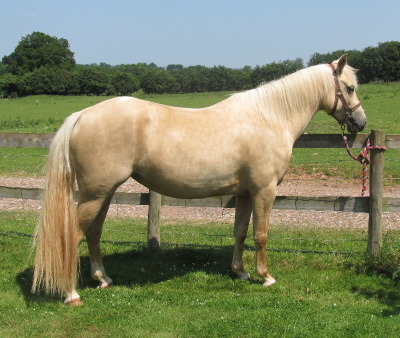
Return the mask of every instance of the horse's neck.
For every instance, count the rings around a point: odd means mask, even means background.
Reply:
[[[307,106],[305,106],[303,110],[293,112],[293,116],[294,115],[302,118],[298,118],[296,123],[288,121],[288,129],[290,130],[291,134],[293,137],[293,143],[296,141],[298,137],[302,134],[309,124],[316,113],[319,109],[319,104],[311,104]]]
[[[271,108],[267,109],[264,114],[276,114],[277,110],[279,116],[274,116],[273,119],[289,132],[294,142],[306,128],[318,110],[322,109],[323,99],[326,95],[327,87],[323,79],[323,73],[314,73],[312,80],[307,74],[307,69],[304,69],[301,74],[293,75],[279,81],[284,81],[283,89],[279,90],[279,86],[274,92],[267,91],[269,96],[276,96]],[[267,96],[266,98],[267,106],[270,100]],[[281,104],[281,110],[275,108]],[[316,86],[317,81],[322,83]],[[269,116],[264,116],[267,120]]]

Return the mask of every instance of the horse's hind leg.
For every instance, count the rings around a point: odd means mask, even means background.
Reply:
[[[235,241],[235,245],[231,268],[233,272],[237,275],[239,279],[249,279],[250,275],[245,271],[242,258],[243,254],[244,246],[244,242],[246,238],[250,219],[252,210],[252,203],[250,197],[237,196],[235,216],[235,224],[234,229]]]
[[[78,207],[78,217],[80,226],[86,238],[90,257],[92,277],[99,282],[99,287],[106,288],[112,285],[112,280],[107,275],[104,268],[100,245],[100,240],[102,233],[103,224],[107,214],[111,200],[113,194],[111,194],[106,198],[99,198],[95,200],[80,201]]]
[[[112,192],[109,196],[100,198],[89,198],[80,192],[78,207],[78,221],[81,232],[80,241],[85,234],[87,240],[91,264],[91,270],[93,278],[99,281],[101,289],[112,285],[112,280],[107,275],[104,268],[100,247],[100,239],[103,225],[112,197]],[[80,305],[81,303],[79,295],[75,290],[71,290],[67,295],[64,303],[71,305]]]
[[[91,272],[92,276],[95,280],[99,281],[99,288],[106,288],[112,285],[112,280],[107,275],[104,268],[102,256],[100,248],[100,240],[103,226],[104,222],[111,200],[111,196],[101,204],[102,206],[96,218],[90,227],[86,230],[85,235],[87,242],[90,256],[91,266]]]

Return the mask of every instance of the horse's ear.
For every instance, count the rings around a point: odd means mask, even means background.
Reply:
[[[348,54],[344,54],[339,58],[338,63],[337,70],[339,74],[340,74],[347,63],[347,60]]]

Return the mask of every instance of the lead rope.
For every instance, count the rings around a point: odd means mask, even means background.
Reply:
[[[369,134],[363,146],[363,150],[362,150],[357,157],[352,153],[348,144],[347,138],[344,133],[345,126],[342,124],[342,136],[347,152],[352,159],[358,161],[363,165],[362,176],[362,187],[361,196],[364,196],[367,188],[367,182],[368,178],[367,173],[368,166],[371,162],[369,156],[369,150],[375,150],[386,151],[386,147],[382,146],[371,146],[371,140],[370,138],[371,134]]]

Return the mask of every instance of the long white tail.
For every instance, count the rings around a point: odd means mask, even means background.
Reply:
[[[43,210],[39,221],[37,225],[33,244],[36,248],[36,252],[32,292],[43,290],[48,294],[63,294],[76,288],[78,272],[78,247],[79,233],[76,208],[74,200],[74,188],[75,174],[70,164],[69,151],[69,142],[72,131],[80,116],[79,112],[71,115],[67,118],[56,134],[50,147],[46,168],[46,185],[43,200]]]

